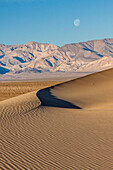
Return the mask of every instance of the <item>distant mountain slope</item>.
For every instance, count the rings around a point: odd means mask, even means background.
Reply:
[[[32,72],[36,73],[49,72],[67,72],[88,71],[98,71],[113,67],[113,39],[104,39],[100,40],[95,40],[84,42],[68,44],[61,47],[59,47],[55,45],[49,44],[45,44],[34,42],[29,42],[23,45],[6,45],[0,44],[0,74],[7,74],[11,73],[14,74],[18,74],[24,72],[28,72],[28,73]]]

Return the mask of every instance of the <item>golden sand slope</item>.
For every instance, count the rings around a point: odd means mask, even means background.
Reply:
[[[107,108],[112,109],[113,107],[113,69],[109,69],[109,70],[104,71],[90,75],[80,78],[70,81],[54,87],[54,88],[51,89],[52,94],[58,98],[65,100],[72,103],[73,104],[82,108]]]
[[[68,169],[84,169],[99,169],[106,170],[113,169],[113,108],[109,108],[96,110],[91,108],[89,109],[83,109],[61,108],[56,107],[40,106],[40,102],[36,95],[37,91],[26,94],[10,99],[0,102],[0,109],[1,113],[0,120],[1,148],[0,146],[1,157],[1,161],[0,165],[1,169]],[[78,80],[74,80],[51,89],[54,94],[57,92],[57,95],[63,98],[63,102],[65,102],[65,95],[68,101],[67,94],[69,93],[68,88],[74,89],[74,87],[78,87],[79,81],[81,81],[81,84],[78,89],[81,95],[81,90],[85,94],[78,99],[83,102],[83,96],[85,100],[88,99],[82,107],[93,106],[93,102],[94,92],[90,93],[90,99],[92,102],[91,104],[88,97],[85,98],[86,85],[85,81],[88,80],[89,90],[91,87],[91,76],[93,81],[95,76],[95,80],[97,91],[100,86],[99,81],[104,89],[109,92],[110,85],[110,76],[112,84],[112,74],[113,70],[108,70],[108,71],[92,75],[82,78]],[[103,106],[104,101],[104,97],[105,91],[98,94],[95,89],[95,96],[97,99],[101,97],[102,99],[98,106]],[[77,97],[75,92],[71,99],[71,94],[69,94],[69,102],[74,101],[75,103],[74,96]],[[108,86],[104,87],[103,82],[104,78],[109,80]],[[45,101],[47,97],[53,98],[49,96],[45,96]],[[112,102],[112,95],[110,98],[110,102]],[[94,106],[97,106],[95,101]],[[48,95],[52,95],[49,92]],[[98,86],[96,85],[98,81]],[[76,82],[78,83],[76,86]],[[86,94],[87,96],[88,90]]]

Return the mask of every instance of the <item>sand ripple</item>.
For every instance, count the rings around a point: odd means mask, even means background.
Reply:
[[[0,149],[1,157],[0,168],[4,170],[7,169],[60,169],[76,169],[80,170],[85,169],[96,169],[109,170],[113,169],[113,111],[112,107],[104,107],[104,100],[101,95],[102,100],[99,104],[99,108],[96,104],[96,109],[91,108],[83,109],[62,108],[54,107],[42,106],[37,96],[37,91],[32,92],[0,102],[0,140],[1,144]],[[52,95],[60,91],[55,97],[61,96],[60,97],[67,100],[68,98],[64,98],[69,91],[63,91],[66,88],[72,85],[74,83],[68,83],[70,84],[65,84],[58,88],[58,86],[53,90],[51,91]],[[110,95],[110,88],[112,89],[112,85],[108,86],[109,97]],[[108,104],[112,102],[112,94],[109,101],[107,97]],[[90,102],[88,100],[84,102],[88,107]],[[74,98],[69,96],[69,102]],[[91,98],[91,102],[96,101],[95,99]],[[107,77],[100,73],[101,77]],[[97,92],[96,97],[100,97]],[[83,95],[80,100],[83,101]],[[84,82],[80,80],[81,84]],[[61,94],[61,88],[63,92]],[[104,85],[101,87],[104,88]]]

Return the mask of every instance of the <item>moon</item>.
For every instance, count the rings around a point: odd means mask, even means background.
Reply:
[[[74,21],[74,24],[77,28],[80,24],[80,21],[81,20],[77,19]]]

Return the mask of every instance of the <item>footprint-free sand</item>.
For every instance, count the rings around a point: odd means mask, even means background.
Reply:
[[[1,169],[99,169],[106,170],[113,169],[113,69],[104,71],[66,82],[41,90],[37,89],[37,90],[8,99],[0,102],[0,133],[1,145],[0,149],[1,155],[1,161],[0,165]]]

